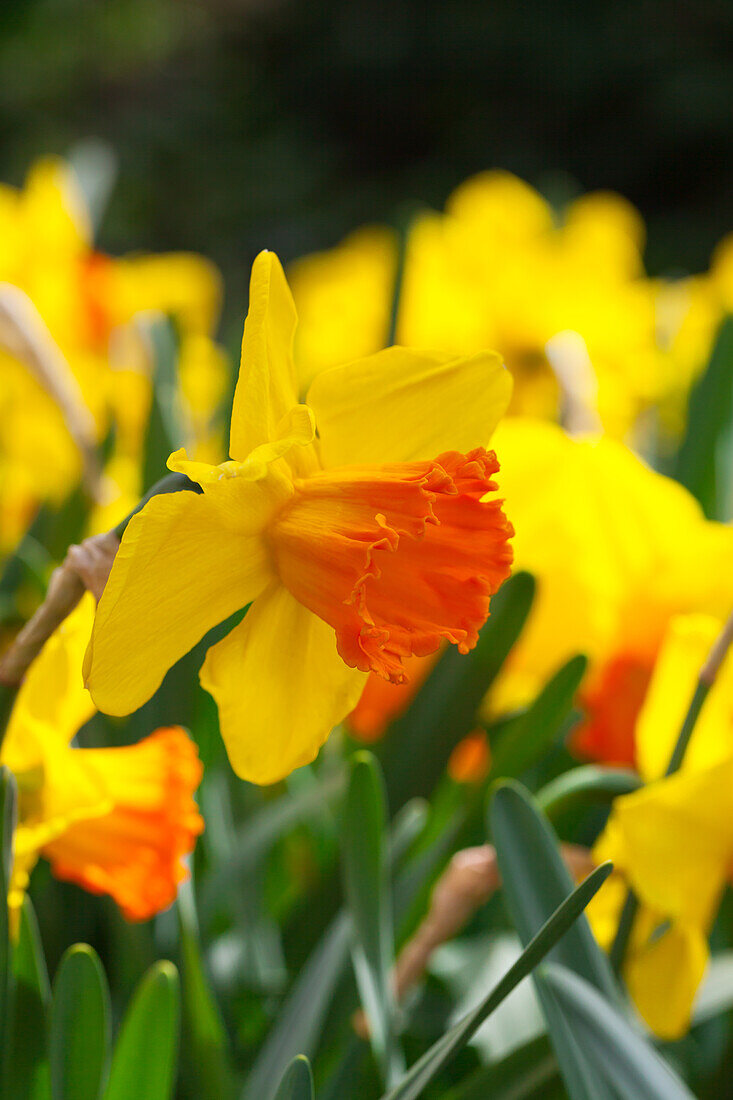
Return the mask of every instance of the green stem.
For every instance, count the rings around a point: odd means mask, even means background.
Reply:
[[[412,211],[399,217],[396,229],[397,237],[397,251],[395,273],[387,343],[388,347],[395,344],[399,317],[399,311],[405,267],[407,247],[412,216]]]
[[[696,724],[706,699],[733,639],[733,614],[731,614],[700,672],[695,690],[672,753],[664,777],[672,776],[681,767]],[[615,972],[620,974],[632,932],[635,918],[640,904],[636,894],[629,888],[621,914],[616,934],[610,952],[610,959]]]

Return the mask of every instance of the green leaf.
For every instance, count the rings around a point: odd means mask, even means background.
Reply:
[[[523,628],[532,603],[535,586],[534,580],[528,573],[517,573],[506,582],[491,601],[491,614],[480,633],[477,646],[467,655],[461,655],[455,646],[450,646],[441,657],[406,713],[394,722],[379,750],[387,783],[389,802],[394,811],[414,795],[429,795],[444,772],[451,752],[457,743],[475,727],[479,706]]]
[[[12,976],[10,934],[8,907],[6,902],[12,870],[12,858],[13,836],[17,818],[17,787],[14,776],[7,767],[1,766],[0,772],[0,991],[0,1088],[4,1089],[8,1076],[7,1056],[8,1042],[8,1023],[12,998]]]
[[[413,1065],[397,1086],[384,1096],[381,1100],[416,1100],[423,1090],[470,1039],[482,1024],[524,978],[528,976],[568,931],[608,876],[612,868],[609,863],[597,868],[564,900],[527,945],[520,957],[476,1009],[469,1013],[435,1043],[418,1062]]]
[[[557,1064],[546,1035],[541,1035],[516,1049],[499,1061],[484,1065],[447,1093],[442,1100],[523,1100],[537,1095],[537,1090],[554,1079],[559,1079]]]
[[[694,1100],[693,1095],[670,1067],[613,1006],[606,1001],[593,986],[565,967],[548,962],[543,969],[543,978],[569,1021],[596,1075],[603,1078],[623,1100]]]
[[[351,927],[345,911],[335,918],[306,962],[292,988],[287,999],[248,1076],[242,1100],[271,1100],[277,1075],[292,1057],[294,1050],[313,1053],[335,990],[347,963],[351,936]]]
[[[557,739],[565,726],[572,711],[575,695],[587,668],[587,657],[578,655],[568,660],[548,682],[531,705],[506,727],[496,746],[492,746],[492,777],[518,776],[538,760]]]
[[[526,789],[514,781],[503,781],[495,788],[490,806],[490,831],[496,848],[504,895],[512,920],[522,942],[526,944],[549,915],[573,889],[573,880],[559,852],[557,839]],[[596,942],[587,919],[584,915],[579,918],[572,931],[555,950],[553,957],[588,980],[610,999],[617,999],[618,993],[607,958]]]
[[[275,1100],[313,1100],[314,1096],[312,1074],[308,1060],[304,1055],[299,1055],[292,1062],[288,1068],[281,1082],[275,1095]]]
[[[198,1083],[198,1093],[224,1100],[233,1094],[233,1077],[227,1036],[217,1002],[213,997],[201,954],[192,883],[188,881],[179,886],[177,909],[182,968],[182,990],[186,1061],[188,1072]]]
[[[172,452],[185,444],[187,440],[186,424],[180,397],[177,372],[177,350],[175,336],[171,323],[166,318],[159,318],[150,323],[147,330],[153,353],[153,395],[145,442],[143,466],[143,479],[146,490],[165,474],[167,458]]]
[[[678,453],[674,474],[677,479],[697,497],[709,519],[727,519],[726,509],[731,503],[729,498],[732,485],[730,468],[733,457],[733,435],[731,431],[733,420],[733,317],[727,316],[721,324],[706,370],[693,389],[689,401],[687,429]]]
[[[178,973],[170,962],[162,961],[153,965],[141,980],[123,1022],[113,1055],[108,1086],[104,1096],[104,1100],[162,1100],[168,1100],[172,1096],[176,1077],[180,1005],[180,993]]]
[[[54,981],[50,1036],[50,1062],[53,1100],[96,1100],[101,1094],[107,1070],[110,1030],[110,1006],[106,975],[97,954],[87,944],[78,944],[69,948],[63,956]]]
[[[693,1026],[705,1023],[719,1015],[733,1009],[733,951],[725,951],[711,957],[703,982],[696,996],[692,1022]]]
[[[344,909],[333,920],[297,976],[270,1032],[260,1050],[248,1076],[243,1094],[243,1100],[271,1100],[279,1072],[301,1051],[312,1058],[336,989],[347,964],[352,933],[347,913]],[[393,820],[388,849],[388,858],[391,868],[400,860],[420,829],[424,826],[427,808],[423,801],[416,799],[406,804]],[[406,899],[412,898],[426,876],[410,876],[410,885],[405,883],[408,872],[404,870],[399,877]]]
[[[595,765],[585,765],[570,770],[555,778],[539,791],[535,797],[539,809],[550,817],[574,802],[590,800],[604,802],[610,801],[618,796],[630,793],[642,786],[642,782],[638,774],[628,769],[602,767]]]
[[[26,1100],[50,1100],[51,1086],[48,1046],[51,994],[47,968],[34,911],[30,899],[26,896],[21,910],[18,937],[13,953],[14,990],[11,1023],[10,1054],[8,1068],[8,1095]]]
[[[524,788],[516,782],[507,781],[497,786],[490,805],[490,825],[502,879],[504,897],[515,927],[523,943],[528,943],[536,930],[573,887],[572,879],[559,853],[556,837]],[[582,1052],[566,1020],[540,979],[536,986],[562,1073],[573,1100],[604,1100],[608,1090],[594,1082]],[[586,978],[613,1001],[618,995],[608,961],[596,943],[584,914],[553,952],[553,957]]]
[[[394,1024],[396,1011],[390,977],[394,956],[394,939],[388,871],[388,848],[386,836],[386,805],[383,780],[374,756],[367,752],[358,752],[352,759],[351,775],[344,806],[342,830],[342,857],[346,899],[353,926],[352,957],[360,995],[369,1023],[372,1048],[384,1080],[389,1085],[401,1072],[401,1054],[396,1040]]]

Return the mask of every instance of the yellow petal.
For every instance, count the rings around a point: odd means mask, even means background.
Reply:
[[[733,757],[723,763],[702,772],[680,772],[615,801],[612,817],[622,849],[618,863],[643,901],[664,915],[703,927],[708,924],[727,878],[733,854],[733,824],[730,813],[730,793],[733,788]]]
[[[367,675],[347,667],[337,653],[334,630],[296,601],[283,586],[273,586],[256,601],[241,624],[209,651],[201,673],[201,683],[217,701],[222,735],[234,770],[241,778],[264,785],[274,783],[313,759],[333,728],[357,703]]]
[[[627,988],[640,1014],[652,1031],[662,1039],[673,1040],[681,1038],[689,1029],[691,1014],[696,994],[704,975],[709,955],[707,939],[698,927],[675,924],[659,934],[651,936],[643,946],[636,946],[630,953],[624,971]]]
[[[428,460],[449,449],[464,452],[488,443],[494,428],[507,407],[511,393],[511,378],[498,355],[490,351],[463,358],[393,346],[365,359],[323,372],[311,385],[307,400],[315,413],[320,438],[321,458],[324,466]]]
[[[243,462],[254,448],[270,442],[275,436],[277,427],[292,407],[298,403],[298,388],[292,353],[297,316],[291,294],[278,258],[274,253],[265,251],[257,256],[253,265],[250,284],[249,312],[245,321],[240,372],[235,394],[230,435],[230,456]]]
[[[77,607],[54,633],[32,665],[20,689],[3,743],[1,759],[15,774],[38,766],[40,762],[37,741],[28,735],[29,725],[44,728],[61,745],[67,744],[86,721],[94,714],[96,709],[83,681],[82,668],[84,653],[91,634],[94,617],[94,598],[88,593]]]
[[[273,578],[268,553],[261,532],[268,501],[263,482],[254,483],[232,477],[209,487],[209,491],[201,495],[186,491],[154,497],[128,526],[98,609],[84,667],[86,682],[97,706],[106,713],[127,714],[141,705],[155,692],[167,670],[209,630],[255,598]]]
[[[699,672],[722,628],[722,622],[715,617],[703,615],[679,615],[671,619],[636,727],[637,760],[640,772],[648,781],[663,774],[680,731],[695,690]],[[733,753],[733,725],[731,721],[731,701],[733,697],[733,658],[729,655],[703,705],[684,759],[684,769],[698,771],[718,763]]]

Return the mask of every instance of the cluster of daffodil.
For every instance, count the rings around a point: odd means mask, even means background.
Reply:
[[[296,345],[304,384],[324,368],[374,352],[386,343],[391,331],[399,344],[458,352],[496,348],[515,379],[511,413],[557,419],[570,392],[580,402],[583,424],[646,449],[679,431],[690,386],[703,368],[722,313],[733,308],[733,237],[720,243],[708,273],[671,280],[650,279],[643,268],[644,225],[637,211],[619,195],[600,191],[573,200],[560,214],[533,188],[508,172],[490,171],[469,179],[452,194],[443,213],[418,211],[408,226],[400,265],[398,235],[383,226],[358,230],[330,251],[309,256],[292,265],[289,274],[300,319]]]
[[[90,526],[102,531],[131,509],[144,489],[141,470],[154,386],[147,316],[153,311],[174,321],[186,436],[167,462],[186,488],[153,496],[127,525],[97,607],[88,593],[33,661],[13,708],[0,758],[16,777],[20,802],[9,901],[16,915],[39,854],[59,877],[112,897],[129,919],[144,920],[171,904],[203,822],[193,797],[203,772],[193,742],[178,725],[157,730],[134,746],[80,749],[71,742],[96,711],[119,718],[137,711],[157,692],[167,672],[221,623],[227,630],[206,652],[199,681],[216,702],[221,735],[235,775],[256,785],[274,785],[315,760],[332,731],[343,724],[356,740],[377,741],[411,702],[449,645],[465,656],[476,647],[495,595],[514,568],[533,574],[538,590],[524,628],[476,713],[477,730],[455,746],[447,767],[452,783],[481,785],[491,773],[492,733],[530,706],[551,678],[578,653],[588,658],[568,748],[575,759],[638,773],[639,788],[614,800],[592,856],[613,861],[616,872],[588,909],[598,940],[610,949],[629,895],[638,903],[622,965],[627,988],[649,1028],[666,1039],[684,1035],[707,963],[709,934],[733,863],[733,832],[727,806],[733,786],[733,657],[727,660],[700,713],[679,771],[667,773],[706,656],[733,609],[733,527],[708,518],[689,490],[647,463],[672,452],[683,429],[691,386],[703,375],[721,321],[733,305],[733,241],[719,245],[708,273],[672,281],[649,278],[644,269],[642,220],[624,200],[608,193],[584,196],[558,215],[537,192],[508,173],[488,172],[459,187],[442,214],[417,213],[401,242],[386,228],[360,230],[332,251],[293,263],[288,283],[277,256],[265,250],[254,261],[226,461],[215,417],[228,384],[226,358],[214,341],[221,287],[212,265],[190,254],[112,259],[95,251],[80,191],[64,164],[46,161],[33,169],[23,191],[0,190],[0,550],[7,552],[28,527],[41,503],[63,501],[83,476],[85,438],[93,457],[112,441]],[[120,495],[111,505],[102,493],[113,479]]]
[[[3,520],[0,530],[0,553],[11,550],[45,500],[58,505],[78,483],[84,457],[73,429],[78,427],[91,450],[112,436],[113,444],[102,480],[89,471],[90,491],[101,509],[91,522],[102,530],[126,514],[141,495],[141,454],[150,411],[152,362],[145,320],[163,313],[175,322],[179,343],[179,381],[190,437],[203,458],[219,457],[220,448],[215,415],[227,388],[228,368],[224,354],[213,339],[221,304],[221,279],[214,265],[194,254],[131,255],[117,260],[95,249],[89,212],[74,172],[61,160],[43,160],[32,167],[22,190],[0,185],[0,504]]]

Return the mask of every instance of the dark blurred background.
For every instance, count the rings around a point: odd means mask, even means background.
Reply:
[[[44,152],[65,153],[90,136],[108,142],[118,156],[118,180],[98,233],[101,246],[110,250],[189,248],[211,255],[224,269],[228,288],[227,315],[241,324],[249,263],[260,247],[276,248],[285,260],[332,243],[361,222],[396,219],[403,204],[416,200],[440,207],[455,184],[477,170],[497,165],[515,171],[559,201],[582,189],[617,188],[641,209],[649,228],[647,263],[653,273],[704,268],[715,243],[733,224],[733,4],[728,0],[614,0],[601,4],[544,0],[146,0],[6,0],[0,9],[0,178],[20,184],[31,159]]]

